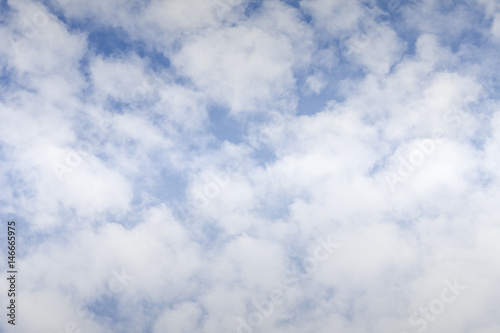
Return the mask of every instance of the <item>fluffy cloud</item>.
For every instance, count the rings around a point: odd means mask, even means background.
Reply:
[[[397,2],[304,0],[300,1],[154,1],[143,2],[75,1],[30,2],[19,1],[2,4],[0,62],[0,205],[5,220],[17,220],[19,269],[18,328],[19,332],[332,332],[422,332],[427,331],[496,332],[499,326],[497,309],[499,269],[493,264],[498,250],[499,150],[498,79],[498,7],[493,0]],[[5,332],[12,328],[4,319],[0,325]],[[0,288],[7,291],[8,281],[3,279]]]

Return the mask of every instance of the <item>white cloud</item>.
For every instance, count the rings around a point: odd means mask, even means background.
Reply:
[[[348,47],[348,54],[351,55],[370,70],[370,72],[380,74],[386,74],[394,63],[400,58],[404,49],[404,44],[393,30],[386,26],[380,26],[368,32],[368,34],[360,37],[356,36],[354,40],[350,39],[347,43]],[[366,39],[366,41],[361,40],[359,39]]]
[[[496,74],[496,47],[490,38],[497,26],[495,2],[479,1],[482,5],[429,2],[402,4],[390,18],[373,2],[303,0],[298,9],[282,1],[178,1],[135,2],[59,1],[65,23],[40,3],[15,2],[1,24],[0,169],[0,203],[8,219],[16,218],[20,224],[19,332],[108,331],[237,332],[244,320],[254,332],[367,332],[415,332],[410,318],[425,318],[419,309],[439,303],[448,281],[457,280],[468,287],[438,317],[426,321],[429,331],[490,332],[499,325],[495,304],[499,271],[493,264],[497,251],[500,143],[497,92],[492,83]],[[130,48],[105,56],[88,36],[93,29],[121,29]],[[308,266],[327,234],[341,245],[311,271]],[[169,59],[170,66],[151,65],[159,53]],[[275,290],[282,292],[282,302],[269,303]],[[287,284],[287,277],[301,280],[296,289]],[[391,189],[387,173],[400,177]],[[476,15],[487,17],[476,30]],[[34,31],[25,28],[26,19],[34,24]],[[13,46],[9,37],[22,42]]]
[[[497,38],[500,37],[500,14],[495,14],[492,26],[492,31],[493,35]]]
[[[264,105],[281,105],[288,106],[289,102],[285,101],[292,96],[295,80],[293,74],[293,70],[296,65],[300,65],[303,59],[307,59],[309,51],[299,44],[308,44],[309,34],[306,27],[294,17],[295,13],[289,9],[282,13],[284,5],[279,5],[272,2],[266,9],[265,15],[254,20],[248,21],[238,26],[215,30],[208,29],[205,34],[196,36],[186,42],[183,48],[173,58],[173,64],[180,69],[181,73],[191,78],[196,86],[206,92],[211,100],[216,103],[229,106],[232,112],[237,113],[244,111],[260,111]]]
[[[329,0],[307,0],[300,4],[302,7],[311,12],[315,23],[319,28],[324,29],[330,33],[336,33],[355,29],[360,20],[362,19],[365,14],[362,4],[358,1],[336,0],[331,1]]]
[[[71,76],[79,76],[77,69],[78,62],[85,51],[86,44],[84,36],[80,34],[73,34],[67,31],[65,25],[60,22],[41,5],[25,1],[19,1],[14,4],[15,14],[10,17],[8,36],[4,42],[7,47],[2,50],[9,55],[9,65],[18,72],[20,77],[28,73],[38,76],[49,76],[53,74],[61,74]]]

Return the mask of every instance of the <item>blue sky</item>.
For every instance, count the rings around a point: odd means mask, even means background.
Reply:
[[[174,0],[126,1],[88,0],[0,1],[0,210],[3,221],[18,221],[19,319],[15,328],[1,320],[1,332],[201,332],[205,333],[404,332],[498,332],[500,325],[496,302],[500,298],[498,256],[500,180],[499,84],[500,6],[496,0],[366,0]],[[5,255],[0,265],[6,271]]]

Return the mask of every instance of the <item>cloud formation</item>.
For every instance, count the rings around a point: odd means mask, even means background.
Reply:
[[[500,6],[491,0],[423,1],[266,0],[40,1],[17,0],[0,3],[0,204],[3,221],[14,220],[18,223],[19,300],[17,332],[237,332],[385,332],[498,332],[499,267],[495,264],[498,252],[500,183],[498,172],[500,157],[498,55],[500,32]],[[1,331],[15,331],[4,319],[0,323]],[[3,279],[0,288],[8,290],[8,281]],[[7,261],[4,256],[0,266],[7,271]]]

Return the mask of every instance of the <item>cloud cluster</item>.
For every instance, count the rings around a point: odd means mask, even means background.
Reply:
[[[0,206],[4,220],[16,220],[19,226],[19,316],[16,329],[20,332],[238,332],[397,332],[497,332],[500,326],[496,300],[500,297],[498,255],[500,182],[498,175],[500,156],[498,61],[500,9],[494,0],[421,1],[273,0],[34,1],[20,0],[0,4]],[[14,331],[5,320],[0,323],[1,331]],[[8,280],[3,279],[0,288],[7,291]],[[0,266],[6,271],[5,257]]]

